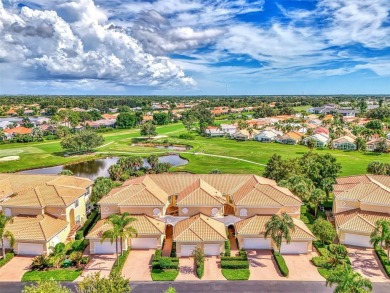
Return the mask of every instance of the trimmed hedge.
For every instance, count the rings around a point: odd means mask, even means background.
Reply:
[[[283,276],[287,277],[289,273],[289,270],[285,261],[282,255],[275,251],[273,251],[273,254],[277,264],[280,271]]]
[[[130,252],[130,250],[127,250],[120,255],[119,256],[115,262],[111,270],[111,275],[116,274],[121,275],[121,272],[125,262]]]
[[[172,247],[170,255],[172,257],[176,257],[177,256],[176,253],[176,242],[173,242],[172,245]]]
[[[231,249],[230,242],[231,241],[227,240],[225,242],[225,249],[224,256],[226,257],[230,257],[231,253]]]
[[[165,267],[164,269],[178,269],[179,265],[179,259],[175,257],[163,257],[162,254],[162,250],[156,250],[152,260],[152,269],[159,270],[164,270],[162,269],[160,261],[162,261],[162,262]]]
[[[98,210],[94,210],[96,211],[91,212],[87,220],[81,228],[76,232],[75,239],[78,240],[79,240],[86,236],[100,218],[100,215]]]
[[[0,267],[4,266],[7,263],[14,257],[14,253],[12,252],[8,252],[10,253],[6,253],[5,258],[0,259]]]
[[[386,253],[383,248],[375,248],[375,251],[386,273],[389,278],[390,276],[390,261],[389,261]]]
[[[247,256],[239,256],[235,257],[229,256],[223,256],[225,257],[221,257],[221,261],[235,261],[240,260],[244,261],[247,260]]]
[[[89,240],[87,239],[84,239],[80,240],[75,240],[72,244],[72,251],[78,251],[83,252],[88,245],[89,244]]]
[[[221,259],[221,268],[224,269],[248,269],[249,267],[249,262],[246,260],[236,260],[222,261]]]

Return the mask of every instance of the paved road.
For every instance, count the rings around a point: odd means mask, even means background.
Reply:
[[[178,293],[194,293],[205,292],[210,293],[219,292],[223,293],[230,292],[235,293],[239,292],[252,293],[264,292],[273,293],[330,293],[334,291],[330,288],[325,286],[325,282],[311,282],[289,281],[239,281],[235,282],[229,281],[185,281],[180,282],[131,282],[132,293],[161,293],[170,286],[175,287]],[[25,283],[17,282],[9,282],[7,283],[0,283],[0,293],[20,293]],[[374,283],[374,293],[386,293],[390,292],[390,282],[386,283]],[[68,283],[64,282],[63,284],[76,292],[75,287],[76,283]]]

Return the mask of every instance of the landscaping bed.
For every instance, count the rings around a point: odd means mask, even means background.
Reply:
[[[152,267],[151,276],[153,281],[174,281],[179,273],[179,259],[176,257],[163,257],[162,255],[162,251],[160,250],[156,250],[152,260]]]
[[[120,275],[122,271],[123,267],[130,252],[130,250],[127,250],[120,255],[119,256],[116,260],[111,270],[111,275],[114,274],[118,274]]]
[[[221,257],[221,263],[222,273],[224,277],[228,280],[248,280],[250,275],[249,266],[249,264],[246,251],[240,249],[239,256],[235,257],[225,256],[226,257]]]
[[[6,253],[5,258],[0,259],[0,268],[10,261],[14,256],[14,253],[12,252],[8,252],[10,253]]]
[[[289,270],[285,261],[283,257],[280,253],[273,250],[273,255],[274,257],[278,267],[280,271],[283,276],[288,277],[289,271]]]
[[[389,261],[386,253],[383,248],[375,248],[375,252],[377,255],[388,277],[390,277],[390,261]]]
[[[30,271],[25,273],[22,278],[22,281],[26,282],[27,281],[53,280],[60,281],[73,281],[81,275],[82,271],[82,269],[58,269],[58,270],[36,271]]]
[[[76,233],[75,238],[76,240],[80,240],[83,239],[100,219],[100,214],[98,210],[93,210],[95,211],[92,211],[87,220],[83,225]]]

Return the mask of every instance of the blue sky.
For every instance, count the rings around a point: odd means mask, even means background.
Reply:
[[[103,94],[204,95],[313,94],[390,94],[390,0],[380,0],[175,0],[127,1],[123,0],[0,0],[0,94]]]

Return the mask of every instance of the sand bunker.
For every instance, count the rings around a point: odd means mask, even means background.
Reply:
[[[21,158],[18,156],[8,156],[6,157],[0,158],[0,162],[11,161],[18,160]]]

